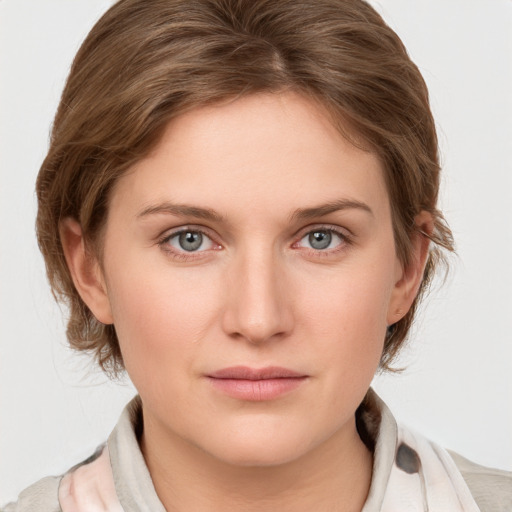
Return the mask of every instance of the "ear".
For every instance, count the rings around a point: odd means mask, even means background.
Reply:
[[[412,244],[411,262],[405,267],[398,260],[396,273],[397,277],[389,305],[387,319],[388,325],[391,325],[402,319],[408,312],[418,293],[423,277],[426,263],[429,252],[429,246],[430,242],[429,235],[433,233],[434,225],[432,215],[428,212],[422,211],[415,218],[416,229],[411,240]]]
[[[80,224],[75,220],[69,217],[62,220],[59,225],[60,236],[67,264],[75,286],[82,299],[89,308],[98,321],[104,324],[113,324],[113,319],[105,281],[97,258],[91,255],[86,249]]]

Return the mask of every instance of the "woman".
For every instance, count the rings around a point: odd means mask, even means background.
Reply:
[[[161,2],[121,1],[95,27],[77,55],[55,120],[51,146],[38,178],[38,236],[54,291],[70,304],[69,340],[78,349],[93,351],[102,367],[113,372],[126,369],[140,395],[125,412],[105,448],[61,479],[46,480],[22,494],[18,509],[86,510],[96,498],[105,510],[159,510],[273,509],[298,510],[420,510],[478,510],[477,502],[491,510],[506,503],[510,476],[495,474],[496,491],[483,493],[485,471],[396,426],[388,410],[368,387],[377,368],[389,368],[409,329],[420,294],[428,284],[442,248],[451,249],[451,235],[436,207],[439,178],[436,136],[424,82],[394,32],[363,2]]]

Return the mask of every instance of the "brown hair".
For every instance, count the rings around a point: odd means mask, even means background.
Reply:
[[[108,10],[89,33],[74,60],[54,122],[48,154],[41,167],[37,182],[38,209],[37,235],[54,295],[69,305],[68,339],[74,348],[93,351],[104,370],[118,371],[124,367],[114,326],[99,324],[76,291],[66,264],[59,235],[59,221],[69,216],[80,222],[87,245],[97,251],[107,212],[110,190],[124,172],[153,148],[171,119],[195,107],[255,92],[293,90],[321,101],[339,125],[346,128],[374,150],[383,162],[391,204],[397,253],[405,266],[409,262],[415,215],[424,209],[433,215],[435,228],[421,291],[408,314],[388,331],[380,366],[387,369],[407,336],[420,295],[427,287],[440,257],[439,246],[453,251],[451,234],[436,206],[439,184],[438,147],[434,121],[430,112],[427,88],[416,66],[411,62],[400,39],[368,4],[361,0],[121,0]]]

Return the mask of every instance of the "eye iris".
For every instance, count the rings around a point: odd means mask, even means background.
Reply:
[[[199,232],[192,232],[188,231],[180,234],[179,237],[179,244],[182,249],[189,252],[197,250],[202,244],[203,238],[202,234]]]
[[[332,234],[327,231],[317,231],[309,234],[309,242],[311,246],[315,249],[323,249],[327,248],[330,244],[332,239]]]

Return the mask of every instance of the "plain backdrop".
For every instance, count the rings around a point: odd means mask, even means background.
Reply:
[[[511,0],[380,0],[373,3],[402,38],[429,85],[433,110],[438,123],[444,172],[441,203],[455,235],[458,249],[448,281],[429,297],[400,363],[408,368],[403,374],[376,378],[374,385],[398,418],[441,444],[483,464],[512,470],[512,18]],[[35,204],[34,181],[47,147],[50,124],[73,56],[92,24],[112,3],[106,0],[0,0],[0,413],[0,504],[15,498],[22,488],[46,475],[59,474],[89,455],[108,436],[124,404],[135,392],[129,382],[110,383],[86,358],[67,349],[61,310],[54,303],[46,282],[44,265],[36,245],[34,233]]]

